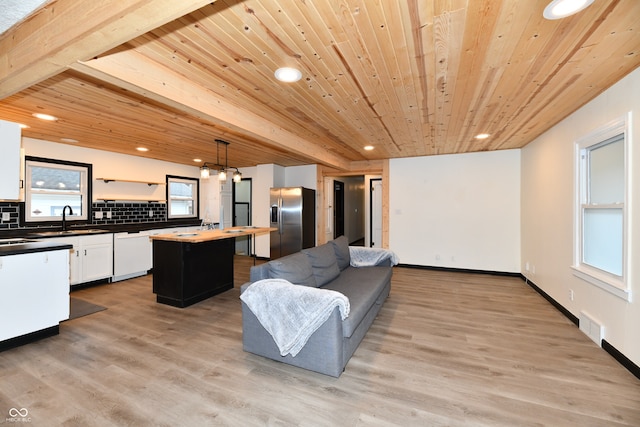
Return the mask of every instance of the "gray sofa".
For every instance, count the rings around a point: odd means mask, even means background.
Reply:
[[[350,306],[350,314],[343,321],[337,306],[331,313],[328,318],[310,337],[302,349],[294,357],[290,354],[283,356],[270,333],[265,329],[246,303],[242,301],[243,350],[278,361],[335,377],[339,377],[381,308],[390,291],[392,272],[392,262],[388,259],[375,266],[359,267],[350,267],[350,255],[348,243],[345,237],[341,237],[331,242],[252,267],[250,273],[250,281],[241,287],[241,294],[253,283],[263,279],[284,279],[296,285],[311,286],[338,291],[348,298]]]

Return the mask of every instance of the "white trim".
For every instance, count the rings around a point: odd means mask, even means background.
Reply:
[[[198,178],[186,178],[169,176],[167,179],[167,219],[175,219],[198,218],[199,213],[197,212],[199,208],[198,195]],[[189,214],[172,214],[172,201],[191,201],[193,205],[193,212]],[[180,183],[192,186],[192,192],[191,196],[171,196],[171,183]]]
[[[573,275],[608,292],[629,302],[632,302],[632,295],[631,290],[625,287],[624,282],[614,280],[606,275],[606,274],[595,271],[587,271],[583,268],[575,266],[571,266]]]
[[[74,215],[67,218],[69,223],[81,221],[86,221],[90,219],[91,195],[89,190],[90,186],[89,179],[89,169],[92,165],[80,165],[57,161],[37,160],[27,159],[25,162],[25,208],[24,221],[28,224],[35,224],[45,222],[52,222],[61,221],[63,215],[52,215],[32,216],[33,195],[49,195],[53,197],[57,195],[66,196],[75,196],[80,198],[80,212],[74,211]],[[64,171],[72,171],[80,173],[80,188],[75,190],[60,190],[54,191],[49,189],[45,190],[34,188],[32,180],[32,169],[34,168],[56,169]]]
[[[628,113],[594,130],[587,135],[575,140],[574,189],[574,249],[572,270],[575,276],[608,292],[627,301],[631,302],[631,291],[628,279],[630,270],[628,237],[630,229],[632,183],[631,179],[630,162],[632,145],[631,134],[632,112]],[[622,276],[613,275],[582,263],[582,208],[586,199],[586,176],[583,172],[586,166],[582,151],[622,133],[624,137],[624,151],[625,199],[623,205],[623,233]]]

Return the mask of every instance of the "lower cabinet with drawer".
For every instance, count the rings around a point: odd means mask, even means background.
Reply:
[[[48,241],[66,243],[73,245],[69,258],[70,270],[69,278],[70,285],[74,285],[91,282],[104,279],[110,279],[113,275],[113,233],[105,233],[105,234],[73,236],[48,239]]]

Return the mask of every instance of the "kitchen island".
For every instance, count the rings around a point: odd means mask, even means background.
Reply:
[[[267,227],[259,227],[245,226],[228,228],[223,230],[205,230],[192,232],[163,234],[150,236],[153,242],[153,291],[156,295],[157,302],[177,307],[183,308],[233,288],[235,241],[235,237],[269,234],[274,229]]]

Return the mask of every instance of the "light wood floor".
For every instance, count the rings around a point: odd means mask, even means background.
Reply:
[[[32,426],[220,426],[300,425],[305,426],[541,426],[640,426],[640,381],[599,348],[546,301],[517,278],[395,268],[391,295],[339,380],[242,352],[239,286],[247,278],[248,259],[236,259],[236,288],[183,310],[155,303],[151,276],[75,291],[74,296],[109,308],[105,311],[62,323],[60,335],[0,353],[0,424],[4,424],[10,408],[27,408]]]

